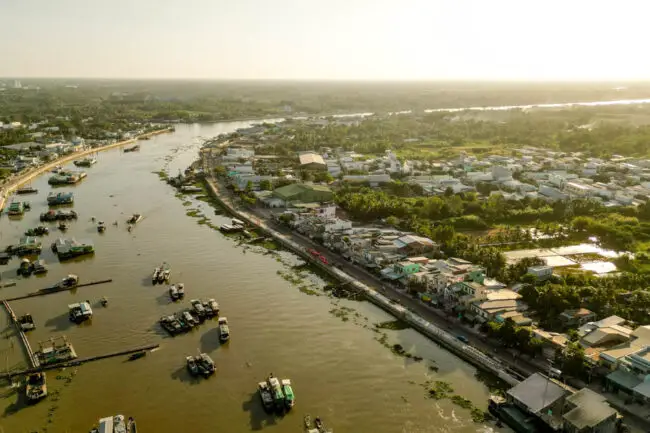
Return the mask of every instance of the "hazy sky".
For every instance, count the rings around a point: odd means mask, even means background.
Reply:
[[[224,0],[0,0],[0,76],[73,77],[355,79],[538,79],[650,79],[647,24],[650,3],[646,0]]]

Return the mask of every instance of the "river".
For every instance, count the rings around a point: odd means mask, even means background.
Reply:
[[[49,397],[36,405],[26,406],[14,387],[2,387],[0,432],[87,432],[98,418],[119,413],[135,417],[142,432],[245,432],[261,430],[280,433],[301,432],[303,414],[320,415],[337,433],[471,432],[495,430],[494,423],[474,424],[468,411],[447,400],[425,399],[424,381],[444,381],[479,408],[485,409],[489,390],[475,369],[412,330],[373,330],[373,325],[392,318],[369,303],[329,298],[320,290],[325,282],[307,270],[299,283],[292,267],[300,261],[289,252],[271,253],[261,247],[246,248],[185,213],[196,208],[217,224],[229,219],[214,212],[206,202],[179,196],[154,173],[163,169],[174,175],[195,160],[203,139],[249,126],[252,122],[226,122],[207,125],[177,125],[175,134],[163,134],[142,143],[140,152],[124,153],[118,149],[97,153],[98,164],[87,170],[89,177],[75,187],[58,189],[75,191],[75,209],[80,216],[65,236],[93,240],[97,253],[88,259],[59,264],[48,245],[58,236],[57,229],[43,239],[43,257],[51,268],[45,277],[16,278],[17,258],[0,268],[3,281],[16,279],[18,285],[1,289],[4,298],[40,289],[73,272],[85,281],[113,278],[113,283],[11,303],[17,314],[30,312],[38,327],[28,337],[32,345],[54,336],[67,335],[81,358],[159,341],[161,348],[132,363],[120,357],[86,364],[73,369],[48,372]],[[216,298],[231,327],[232,339],[227,345],[219,346],[215,321],[208,321],[189,334],[169,338],[156,324],[160,316],[187,308],[192,298]],[[255,387],[269,372],[292,379],[298,402],[294,410],[283,418],[264,415]],[[20,219],[0,218],[0,247],[15,243],[27,228],[39,225],[38,215],[46,209],[45,196],[51,191],[45,174],[32,183],[40,192],[24,198],[32,202],[32,210]],[[185,283],[187,297],[181,304],[170,303],[165,286],[151,286],[151,270],[163,260],[172,264],[172,281]],[[210,353],[217,365],[217,373],[208,380],[192,380],[186,372],[184,358],[199,351]],[[0,342],[0,369],[16,368],[26,363],[22,348],[7,327]],[[67,304],[89,299],[95,310],[92,322],[77,327],[67,320]],[[425,358],[420,363],[396,355],[378,341],[385,332],[388,344],[400,343],[408,352]],[[129,234],[123,221],[136,211],[146,216]],[[90,216],[107,221],[106,233],[98,234]],[[106,309],[96,304],[103,295],[111,301]]]

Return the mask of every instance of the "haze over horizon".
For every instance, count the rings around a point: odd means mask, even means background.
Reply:
[[[650,58],[642,55],[640,44],[644,39],[645,16],[650,6],[635,0],[589,2],[584,0],[562,1],[470,0],[239,0],[116,0],[109,2],[70,0],[48,1],[42,0],[0,1],[0,63],[0,77],[41,77],[195,79],[404,80],[626,81],[650,79]]]

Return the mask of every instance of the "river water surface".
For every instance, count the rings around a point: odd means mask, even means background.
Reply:
[[[86,260],[59,263],[48,247],[58,234],[53,225],[51,234],[43,239],[43,257],[51,268],[45,277],[16,278],[18,258],[0,268],[3,281],[16,279],[17,286],[0,289],[3,298],[40,289],[73,272],[84,281],[112,278],[112,283],[11,303],[17,314],[28,312],[34,316],[38,328],[28,336],[32,345],[54,336],[67,335],[81,358],[159,341],[161,347],[140,360],[128,362],[122,357],[85,364],[75,369],[48,372],[49,398],[33,406],[25,406],[20,394],[8,384],[2,390],[0,432],[87,432],[98,418],[119,413],[136,418],[141,432],[245,432],[261,430],[280,433],[302,432],[302,415],[321,416],[337,433],[468,432],[495,430],[494,423],[474,424],[468,411],[447,400],[425,399],[424,381],[444,381],[479,408],[485,409],[489,391],[475,369],[410,329],[373,331],[373,325],[392,318],[369,303],[328,298],[318,289],[325,283],[315,275],[303,270],[303,283],[288,281],[296,276],[292,266],[301,261],[290,253],[270,253],[260,247],[249,248],[186,215],[187,209],[198,209],[217,224],[229,220],[225,215],[217,215],[208,204],[189,197],[180,197],[154,173],[164,168],[173,175],[196,159],[202,139],[248,126],[250,122],[232,122],[207,125],[178,125],[176,132],[141,142],[141,152],[124,153],[117,149],[97,154],[98,163],[87,171],[89,177],[75,187],[57,189],[76,193],[74,209],[81,215],[65,236],[93,240],[97,253]],[[160,316],[187,308],[192,298],[216,298],[231,327],[232,339],[227,345],[220,346],[215,322],[208,321],[189,334],[169,338],[156,324]],[[269,372],[292,379],[298,403],[292,412],[281,418],[264,414],[255,387]],[[38,214],[46,210],[46,196],[51,190],[44,175],[33,183],[40,193],[24,198],[32,202],[32,210],[21,219],[0,218],[0,247],[15,243],[27,228],[39,225]],[[166,286],[151,286],[152,269],[164,260],[172,265],[172,281],[185,283],[186,299],[177,305],[169,302]],[[208,380],[192,380],[186,372],[184,358],[199,351],[210,353],[217,365],[217,373]],[[25,366],[24,352],[8,327],[0,340],[0,370]],[[89,299],[95,310],[92,322],[77,327],[67,320],[67,304]],[[388,344],[398,343],[425,360],[417,362],[395,355],[378,341],[385,332]],[[146,216],[131,233],[126,230],[125,218],[136,212]],[[97,234],[92,216],[108,222],[105,234]],[[103,295],[111,300],[107,309],[96,305]]]

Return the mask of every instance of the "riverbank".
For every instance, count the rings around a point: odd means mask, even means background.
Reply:
[[[222,194],[217,180],[213,178],[205,178],[206,187],[215,200],[225,209],[234,216],[258,228],[268,235],[285,248],[295,253],[308,262],[344,284],[363,294],[366,299],[398,319],[405,321],[420,333],[433,340],[461,358],[478,368],[494,375],[511,385],[519,384],[519,379],[506,370],[506,366],[472,346],[464,343],[454,336],[423,317],[387,297],[359,281],[355,276],[351,275],[336,267],[332,266],[333,262],[327,265],[316,259],[308,252],[309,248],[302,239],[290,232],[285,235],[271,227],[260,218],[236,207],[226,195]]]
[[[142,139],[164,133],[172,132],[174,127],[169,127],[165,129],[153,131],[139,135],[131,139],[125,140],[101,147],[88,149],[84,150],[60,157],[39,167],[37,167],[20,176],[11,180],[8,184],[4,186],[0,198],[0,216],[4,208],[6,200],[14,190],[45,172],[50,170],[60,165],[71,161],[94,153],[112,149],[123,145],[130,144]]]

